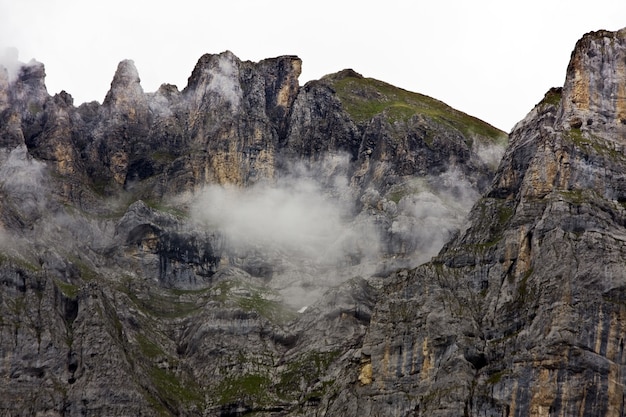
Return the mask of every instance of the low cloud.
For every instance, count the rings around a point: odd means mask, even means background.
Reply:
[[[286,302],[298,308],[311,303],[320,296],[325,289],[353,276],[371,273],[381,252],[379,231],[366,219],[355,215],[354,199],[348,186],[347,172],[348,156],[334,155],[312,165],[294,164],[290,166],[289,173],[273,181],[258,183],[247,188],[225,187],[212,184],[196,195],[195,200],[191,207],[191,218],[208,230],[216,231],[224,236],[229,263],[242,268],[253,274],[271,279],[271,286],[280,291]]]
[[[239,108],[243,95],[238,77],[239,73],[234,57],[230,54],[225,53],[217,57],[218,63],[217,68],[212,69],[211,78],[207,87],[209,91],[217,93],[227,101],[228,101],[233,109]]]
[[[21,145],[9,151],[5,149],[0,149],[0,190],[9,196],[12,201],[16,203],[19,210],[28,217],[39,216],[44,211],[48,196],[47,189],[44,183],[44,176],[45,164],[36,160],[30,156],[25,145]]]
[[[6,48],[0,47],[0,67],[4,67],[7,72],[9,82],[13,82],[19,74],[19,68],[23,65],[18,59],[19,54],[17,49],[12,47]]]
[[[381,196],[378,191],[370,189],[361,198],[365,213],[379,225],[382,238],[382,252],[381,257],[386,259],[381,273],[399,267],[414,267],[429,260],[437,254],[454,233],[464,225],[467,214],[479,197],[478,189],[466,179],[463,173],[453,168],[439,175],[408,179],[405,183],[395,185],[385,196]]]
[[[479,195],[475,187],[466,180],[462,172],[453,169],[438,176],[412,179],[401,188],[401,196],[391,199],[392,192],[386,197],[371,189],[362,194],[357,210],[355,191],[348,185],[348,158],[333,156],[311,165],[293,164],[288,174],[274,181],[260,183],[244,188],[210,185],[196,195],[191,208],[191,218],[202,227],[222,234],[226,242],[227,262],[268,280],[272,286],[281,292],[286,302],[298,308],[311,303],[328,288],[356,275],[367,277],[399,267],[415,266],[431,259],[463,224],[467,214]]]
[[[272,183],[260,183],[245,189],[212,185],[205,188],[198,196],[192,208],[192,217],[224,235],[232,247],[237,250],[259,248],[308,261],[320,266],[337,265],[368,256],[374,256],[378,250],[376,246],[377,239],[372,229],[355,227],[350,211],[351,207],[333,197],[321,187],[319,183],[309,178],[287,177]]]
[[[476,142],[473,150],[478,156],[481,161],[486,165],[493,169],[497,168],[503,156],[506,149],[506,145],[494,145],[482,144],[477,141]]]

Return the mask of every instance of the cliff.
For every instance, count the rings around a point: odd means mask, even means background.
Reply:
[[[331,369],[340,369],[365,332],[378,291],[369,283],[403,266],[417,265],[433,256],[458,226],[495,173],[494,155],[502,154],[507,135],[438,101],[346,70],[300,87],[298,80],[302,61],[292,55],[257,62],[242,62],[230,52],[201,56],[183,91],[166,83],[153,93],[144,92],[133,61],[120,62],[105,100],[76,106],[66,91],[51,97],[46,91],[44,65],[34,62],[23,64],[14,79],[3,71],[0,86],[0,193],[1,343],[2,413],[9,415],[159,415],[180,414],[237,415],[251,410],[270,413],[301,413],[341,383],[319,378]]]
[[[624,251],[624,142],[626,127],[623,117],[626,31],[613,32],[601,31],[584,35],[573,52],[563,89],[551,89],[540,103],[511,131],[509,145],[491,186],[472,209],[466,229],[449,242],[432,262],[395,276],[386,296],[377,304],[362,350],[364,361],[371,366],[371,384],[357,387],[345,396],[345,401],[371,414],[386,412],[385,400],[394,404],[396,415],[406,415],[410,410],[419,415],[576,415],[597,416],[620,415],[624,411],[623,347],[625,278],[622,262]],[[330,414],[350,409],[344,405]]]
[[[299,87],[300,59],[290,56],[244,63],[229,52],[201,57],[183,90],[164,83],[156,93],[144,93],[133,61],[121,61],[104,102],[75,106],[69,93],[47,94],[42,63],[24,64],[15,80],[0,71],[0,379],[0,408],[5,415],[398,415],[619,415],[623,412],[624,254],[625,229],[624,140],[626,133],[626,31],[588,33],[576,44],[563,87],[552,89],[512,131],[504,154],[505,134],[434,99],[344,70]]]

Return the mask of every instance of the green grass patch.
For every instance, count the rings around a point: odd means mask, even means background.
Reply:
[[[539,104],[541,106],[559,106],[562,96],[562,88],[551,88],[544,96],[544,97]]]
[[[151,198],[143,199],[144,203],[150,208],[154,210],[173,215],[179,218],[188,218],[189,214],[184,210],[166,204],[161,201],[156,200]]]
[[[506,133],[481,120],[457,110],[440,101],[418,93],[411,92],[371,78],[365,78],[352,74],[340,73],[326,77],[332,84],[344,108],[356,122],[366,122],[376,115],[383,113],[389,122],[406,121],[416,114],[420,114],[440,123],[451,127],[463,133],[468,139],[475,135],[482,136],[492,143],[505,144],[508,139]]]
[[[276,387],[277,393],[280,397],[289,400],[299,399],[301,395],[300,386],[311,387],[324,376],[332,362],[336,360],[340,355],[340,351],[330,351],[328,352],[308,352],[296,360],[290,362],[280,376],[280,380]]]
[[[170,408],[178,408],[177,405],[199,405],[203,403],[204,397],[197,386],[193,386],[182,383],[180,379],[171,371],[154,366],[148,370],[148,375],[153,386],[156,390],[158,394],[158,398],[165,403],[170,405]]]
[[[515,212],[515,205],[514,201],[504,199],[490,198],[485,197],[478,201],[475,210],[479,210],[479,221],[475,228],[479,232],[477,236],[482,238],[483,234],[482,231],[488,231],[487,235],[488,239],[476,242],[467,246],[467,249],[474,249],[476,252],[481,253],[490,248],[496,245],[502,240],[504,232]]]
[[[579,148],[589,151],[592,150],[598,155],[610,158],[610,159],[624,161],[626,157],[623,153],[614,148],[611,143],[598,136],[592,134],[586,131],[579,129],[573,128],[563,132],[563,137],[568,140]]]
[[[261,316],[276,324],[283,324],[292,320],[297,316],[294,312],[286,307],[281,303],[277,301],[264,298],[262,294],[257,292],[248,297],[239,297],[235,298],[236,303],[243,309],[247,311],[256,311]]]
[[[210,289],[210,295],[212,300],[225,304],[232,303],[238,307],[246,311],[254,311],[274,324],[283,325],[293,320],[297,317],[297,313],[279,301],[277,294],[270,289],[242,282],[237,280],[221,282],[214,287]]]
[[[165,163],[169,163],[173,162],[176,158],[177,157],[173,154],[169,152],[161,151],[156,151],[151,153],[150,158],[151,159],[157,162]]]
[[[62,292],[64,296],[70,299],[76,299],[78,295],[79,291],[79,287],[78,286],[55,279],[54,282],[58,289]]]
[[[40,104],[31,102],[28,105],[28,110],[32,115],[36,115],[41,112],[43,111],[43,107]]]
[[[74,256],[70,256],[68,259],[79,271],[81,278],[85,281],[93,281],[97,279],[99,275],[95,270],[88,265],[88,263]]]
[[[155,359],[166,355],[164,351],[155,343],[153,342],[144,335],[139,332],[136,337],[142,355],[146,357],[151,359]]]
[[[117,286],[118,290],[126,294],[135,305],[138,308],[144,313],[153,317],[164,318],[179,318],[188,316],[200,310],[200,306],[193,302],[180,300],[178,295],[174,294],[169,294],[165,291],[153,290],[148,290],[145,296],[137,297],[137,294],[129,288],[127,282]]]
[[[504,370],[493,373],[489,376],[486,381],[487,384],[492,385],[499,383],[501,381],[502,377],[509,373],[508,371]]]
[[[534,296],[534,291],[528,287],[528,280],[533,273],[534,272],[533,268],[529,268],[531,269],[527,270],[521,279],[518,286],[518,300],[520,303],[524,303]]]
[[[41,267],[30,262],[20,257],[11,256],[4,253],[0,253],[0,265],[7,264],[11,264],[16,267],[24,270],[24,271],[34,272],[39,272],[43,269]]]
[[[271,386],[271,381],[268,376],[260,374],[246,374],[241,376],[225,378],[217,388],[217,394],[219,398],[219,404],[223,405],[241,402],[257,404],[265,404],[269,403],[271,399],[269,393]]]

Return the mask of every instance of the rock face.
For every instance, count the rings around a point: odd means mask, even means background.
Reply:
[[[624,412],[624,290],[626,282],[622,261],[624,254],[624,141],[626,131],[619,108],[624,101],[626,31],[589,33],[576,45],[563,89],[553,89],[512,131],[508,148],[491,187],[471,210],[468,228],[448,243],[435,260],[410,272],[397,274],[385,297],[380,298],[361,349],[371,366],[371,382],[347,391],[333,415],[358,409],[365,414],[414,415],[619,415]]]
[[[410,93],[347,70],[299,87],[300,59],[288,55],[251,64],[228,53],[201,56],[184,90],[164,83],[156,93],[144,93],[133,61],[121,61],[102,105],[95,102],[76,107],[66,91],[49,97],[44,84],[45,71],[41,63],[22,64],[15,78],[0,72],[0,379],[1,415],[241,415],[247,413],[309,415],[329,407],[329,396],[354,380],[351,369],[360,359],[359,349],[381,289],[377,282],[390,271],[430,259],[458,226],[496,171],[485,151],[503,152],[506,134],[428,97]]]
[[[623,336],[626,329],[626,277],[623,266],[626,237],[626,157],[626,31],[589,33],[575,46],[564,86],[553,90],[514,128],[502,156],[505,134],[438,101],[345,70],[299,87],[300,60],[290,55],[254,63],[241,61],[229,52],[201,57],[183,90],[164,83],[156,93],[144,93],[133,61],[121,62],[103,104],[87,103],[75,108],[70,94],[47,95],[43,64],[23,64],[15,79],[0,71],[0,379],[0,414],[9,416],[52,415],[385,415],[389,416],[620,415],[624,412]]]

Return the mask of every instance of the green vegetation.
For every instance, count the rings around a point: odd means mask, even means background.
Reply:
[[[150,291],[147,297],[138,298],[135,293],[125,290],[123,290],[141,311],[155,317],[164,318],[178,318],[187,316],[199,310],[199,306],[192,302],[180,301],[177,296],[168,294],[164,292],[160,292]]]
[[[308,352],[299,359],[290,361],[285,370],[280,376],[280,380],[276,387],[278,395],[283,398],[292,400],[297,398],[301,395],[300,386],[311,387],[324,376],[332,362],[336,360],[341,353],[338,351],[330,351],[328,352]],[[331,384],[322,384],[325,391]],[[322,396],[323,392],[317,392],[315,396]]]
[[[28,110],[32,115],[36,115],[41,112],[43,111],[43,107],[39,104],[34,102],[30,102],[28,105]]]
[[[101,197],[106,197],[107,195],[107,189],[110,184],[110,180],[102,178],[95,178],[92,183],[91,188],[93,192],[97,195]]]
[[[622,160],[626,159],[623,153],[615,149],[610,142],[607,141],[602,138],[580,129],[573,128],[563,132],[563,138],[570,141],[577,147],[582,148],[588,151],[592,149],[597,155],[608,157],[614,160]]]
[[[378,80],[349,75],[342,77],[336,75],[329,77],[344,108],[357,122],[366,122],[376,115],[383,113],[388,121],[392,122],[400,120],[405,121],[415,114],[421,114],[437,122],[461,131],[466,137],[470,138],[475,135],[479,135],[489,139],[494,143],[502,144],[506,143],[507,137],[505,133],[494,127],[476,118],[454,109],[442,102],[421,94],[407,91]]]
[[[529,277],[533,274],[534,270],[531,268],[527,270],[521,279],[518,286],[518,293],[517,302],[521,304],[526,302],[535,297],[535,289],[529,289],[528,282]]]
[[[589,202],[592,197],[588,195],[591,190],[584,190],[579,189],[575,190],[562,190],[558,192],[563,198],[566,201],[574,205],[579,206],[587,202]]]
[[[136,337],[142,355],[148,358],[153,359],[163,356],[165,356],[165,352],[155,343],[153,342],[144,335],[139,332]]]
[[[271,322],[279,324],[283,324],[295,318],[295,313],[287,308],[280,302],[264,298],[262,294],[257,291],[248,297],[236,297],[235,299],[237,304],[243,309],[247,311],[256,311],[261,316],[267,319]]]
[[[169,214],[179,218],[188,218],[189,214],[185,211],[175,207],[166,204],[161,201],[151,198],[142,199],[146,205],[154,210]]]
[[[201,308],[198,302],[186,301],[185,294],[200,294],[209,290],[190,291],[180,290],[172,290],[153,288],[143,288],[139,291],[133,287],[133,278],[127,275],[123,275],[117,287],[119,291],[127,295],[137,308],[144,313],[153,317],[164,318],[178,318],[187,316],[196,312]],[[139,297],[138,294],[144,294]]]
[[[13,256],[0,252],[0,265],[6,264],[11,264],[26,271],[33,272],[37,272],[41,271],[41,267],[32,263],[21,257]]]
[[[487,384],[493,385],[498,383],[501,381],[502,377],[508,373],[510,373],[506,370],[502,370],[494,373],[489,376],[486,380]]]
[[[169,163],[173,162],[176,158],[176,156],[170,152],[162,151],[155,151],[150,154],[150,159],[154,160],[155,161],[165,163]]]
[[[468,249],[472,248],[481,253],[500,242],[510,220],[513,216],[515,211],[515,202],[511,200],[492,198],[485,198],[478,201],[476,208],[480,211],[480,220],[478,230],[488,230],[488,234],[489,240],[469,245]]]
[[[225,281],[220,283],[215,287],[211,289],[212,299],[221,303],[225,303],[232,302],[239,307],[246,311],[254,311],[266,319],[275,324],[282,325],[294,319],[298,315],[293,311],[280,302],[276,300],[277,296],[273,291],[266,288],[238,281]]]
[[[79,288],[78,286],[55,279],[54,281],[57,287],[67,298],[74,299],[78,296]]]
[[[225,378],[220,384],[217,389],[219,397],[219,404],[228,404],[237,402],[243,400],[247,402],[252,402],[258,404],[265,404],[270,402],[269,392],[271,387],[271,381],[269,377],[261,374],[247,374],[240,376]]]
[[[169,370],[161,368],[157,366],[151,366],[148,371],[148,375],[158,394],[158,398],[165,403],[174,406],[180,404],[185,405],[202,404],[204,398],[198,387],[183,383],[174,373]]]
[[[81,278],[86,281],[92,281],[98,279],[98,273],[85,262],[81,259],[74,256],[68,256],[68,260],[79,270]]]
[[[389,193],[387,199],[388,197],[388,200],[392,201],[397,204],[399,203],[401,199],[407,195],[407,192],[404,190],[398,190]]]
[[[544,96],[544,97],[539,104],[541,106],[558,106],[561,100],[562,94],[562,88],[551,88]]]

